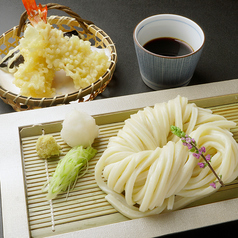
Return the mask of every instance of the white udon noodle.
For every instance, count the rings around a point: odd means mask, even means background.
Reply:
[[[220,188],[219,182],[216,189],[208,185],[216,180],[215,176],[208,167],[202,169],[198,166],[198,162],[202,162],[202,159],[196,159],[179,138],[170,132],[170,126],[174,125],[180,128],[197,141],[199,147],[205,146],[206,150],[206,154],[212,155],[211,164],[218,175],[222,175],[222,179],[224,183],[228,183],[234,180],[238,175],[238,148],[237,144],[229,130],[236,125],[234,122],[226,120],[223,116],[213,114],[210,110],[197,107],[195,104],[188,104],[188,99],[179,96],[167,103],[160,103],[155,105],[154,108],[148,107],[131,116],[131,118],[127,119],[123,128],[119,131],[117,136],[110,138],[107,148],[99,160],[95,168],[95,176],[97,183],[102,190],[108,194],[106,198],[113,206],[117,210],[121,213],[130,218],[138,218],[180,208],[198,199],[208,195]]]

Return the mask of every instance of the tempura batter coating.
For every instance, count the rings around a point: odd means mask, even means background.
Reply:
[[[90,41],[84,41],[76,36],[68,37],[63,35],[62,31],[52,27],[49,23],[45,23],[44,21],[40,21],[35,27],[28,25],[24,33],[24,37],[20,41],[19,49],[24,58],[24,63],[19,65],[19,69],[14,75],[14,84],[21,89],[21,94],[26,96],[39,97],[50,97],[55,95],[55,90],[52,86],[52,82],[54,78],[55,71],[64,70],[67,76],[70,76],[73,80],[76,89],[87,87],[98,79],[104,74],[109,66],[110,62],[104,51],[96,52],[98,51],[92,51]]]

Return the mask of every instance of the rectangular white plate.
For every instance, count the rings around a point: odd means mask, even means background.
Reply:
[[[31,211],[29,211],[29,189],[26,174],[25,165],[26,151],[24,143],[25,137],[31,151],[34,143],[29,145],[29,137],[33,136],[32,141],[34,141],[40,133],[41,125],[45,126],[57,123],[56,131],[49,129],[55,127],[48,126],[49,133],[53,133],[57,137],[58,135],[60,122],[64,119],[66,114],[70,112],[74,109],[84,111],[96,117],[101,125],[112,123],[113,117],[118,121],[122,121],[125,115],[145,106],[152,106],[156,103],[161,102],[165,102],[179,95],[187,97],[190,101],[194,101],[199,105],[209,107],[215,105],[238,103],[238,80],[230,80],[224,82],[214,83],[153,92],[100,100],[76,104],[59,106],[49,108],[5,114],[0,116],[0,131],[1,135],[0,142],[0,173],[4,237],[21,237],[39,237],[51,235],[57,237],[151,237],[205,226],[238,219],[238,198],[231,199],[188,208],[165,214],[134,220],[128,220],[117,214],[115,210],[110,214],[111,222],[106,221],[106,216],[101,216],[100,221],[90,222],[90,225],[86,222],[80,224],[77,222],[73,223],[71,231],[62,224],[58,230],[56,224],[56,232],[48,233],[48,227],[46,233],[42,233],[32,232],[32,225],[29,220],[31,217]],[[35,190],[34,183],[43,182],[37,178],[30,189]],[[37,125],[35,130],[29,129],[33,125]],[[30,151],[29,158],[36,156]]]

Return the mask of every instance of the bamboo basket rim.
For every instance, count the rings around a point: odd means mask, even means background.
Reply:
[[[75,28],[75,27],[79,28],[83,30],[81,33],[85,35],[91,35],[94,39],[96,45],[98,40],[101,40],[101,47],[109,49],[111,58],[109,67],[105,73],[100,78],[90,85],[86,87],[72,92],[67,94],[61,95],[57,95],[53,97],[42,97],[44,98],[29,97],[14,93],[4,88],[0,85],[0,98],[6,103],[12,106],[15,111],[22,111],[32,109],[47,107],[58,105],[67,104],[73,101],[83,102],[84,101],[92,100],[99,94],[103,92],[110,81],[114,73],[117,61],[117,54],[115,45],[111,39],[103,30],[98,27],[92,22],[81,18],[77,19],[73,17],[74,11],[69,18],[69,16],[56,16],[54,15],[47,17],[48,22],[53,25],[54,24],[59,26],[59,24],[69,26]],[[22,20],[22,18],[26,19],[26,12],[24,12],[21,17],[19,25],[12,28],[7,31],[0,36],[1,45],[6,42],[8,36],[15,38],[19,41],[20,37],[20,33],[24,31],[25,20]],[[57,6],[64,7],[68,10],[69,8],[58,4],[55,8],[55,4],[46,4],[52,7],[51,9],[57,9]],[[65,30],[65,32],[69,30]]]

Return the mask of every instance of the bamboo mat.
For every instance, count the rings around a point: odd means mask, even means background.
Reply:
[[[95,118],[100,128],[100,134],[92,146],[98,150],[97,155],[89,163],[88,172],[81,178],[77,182],[73,190],[68,193],[61,193],[57,198],[51,201],[46,201],[46,194],[42,192],[42,188],[57,166],[59,158],[45,160],[41,159],[37,156],[35,148],[36,142],[41,133],[41,129],[44,128],[47,134],[51,134],[62,148],[62,156],[68,152],[70,147],[65,144],[60,136],[61,121],[54,124],[33,126],[33,127],[23,128],[20,133],[21,140],[22,156],[24,170],[26,191],[28,216],[30,232],[32,237],[43,237],[58,234],[110,224],[128,220],[128,219],[119,213],[106,201],[104,192],[98,187],[94,178],[94,168],[97,161],[100,157],[107,146],[109,138],[116,135],[118,130],[122,128],[124,124],[124,120],[128,118],[134,111],[129,112],[122,112]],[[222,188],[216,193],[208,197],[190,204],[189,207],[201,205],[228,199],[238,197],[238,180],[236,180],[229,185]],[[211,107],[210,108],[214,113],[219,114],[234,122],[238,123],[238,104],[235,103],[227,105]],[[238,140],[238,127],[236,127],[231,130],[237,142]]]

